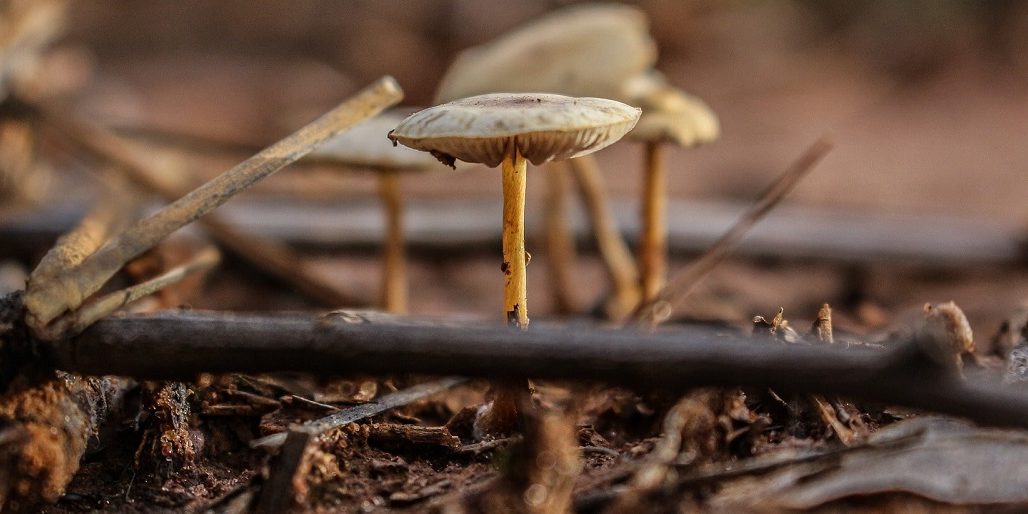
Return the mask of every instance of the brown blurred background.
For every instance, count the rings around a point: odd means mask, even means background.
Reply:
[[[723,138],[712,146],[671,152],[672,199],[751,199],[808,144],[825,133],[833,133],[837,148],[788,200],[792,204],[851,209],[855,213],[915,214],[968,217],[1002,227],[1028,227],[1028,3],[1015,0],[774,0],[647,0],[634,3],[648,12],[660,52],[659,67],[674,84],[705,99],[721,117]],[[428,105],[443,72],[459,50],[483,42],[567,2],[447,0],[286,1],[131,1],[113,3],[73,3],[69,33],[60,46],[75,92],[62,99],[81,116],[111,126],[172,132],[203,139],[257,146],[276,140],[384,73],[394,75],[407,91],[406,105]],[[743,312],[764,311],[795,301],[801,310],[849,296],[854,288],[891,308],[954,299],[990,323],[1028,295],[1024,272],[976,269],[895,279],[872,268],[858,270],[764,262],[753,265],[728,265],[711,278],[704,298],[739,300]],[[492,260],[415,263],[414,288],[423,298],[414,311],[495,310],[499,288]],[[499,175],[475,168],[440,180],[410,180],[404,185],[413,197],[499,199]],[[293,188],[300,177],[313,182],[310,201],[368,197],[375,189],[370,177],[304,174],[289,169],[270,179],[270,190]],[[631,200],[638,192],[641,149],[623,142],[599,153],[613,196]],[[351,266],[328,263],[340,281],[375,288],[372,257]],[[603,275],[591,260],[583,271],[586,289],[597,289]],[[541,198],[540,181],[530,181],[529,207]],[[208,171],[213,174],[235,161],[226,157]],[[537,312],[545,312],[546,299],[539,298]]]
[[[660,49],[659,67],[677,85],[706,99],[722,118],[724,139],[711,147],[675,153],[673,194],[682,197],[726,196],[749,198],[804,145],[826,131],[834,133],[839,147],[794,197],[797,201],[898,211],[963,213],[1028,220],[1028,86],[1028,4],[1016,1],[927,0],[779,1],[650,0],[636,3],[648,12]],[[82,111],[109,123],[146,125],[220,138],[261,143],[275,139],[384,73],[395,75],[407,92],[406,104],[425,105],[456,51],[488,40],[565,2],[448,0],[193,2],[76,3],[73,7],[70,41],[90,48],[93,76],[80,104]],[[619,195],[634,190],[636,149],[621,144],[604,155],[612,184]],[[484,176],[483,190],[498,186]]]

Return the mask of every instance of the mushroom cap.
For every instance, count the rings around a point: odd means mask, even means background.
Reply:
[[[648,22],[644,13],[637,8],[613,4],[586,4],[560,10],[510,32],[488,43],[462,51],[448,70],[439,87],[436,101],[443,102],[485,93],[544,91],[574,96],[617,97],[620,86],[626,79],[652,67],[656,60],[656,45],[648,33]]]
[[[685,147],[699,146],[716,140],[720,135],[720,124],[716,115],[704,101],[666,83],[659,74],[651,73],[637,78],[625,93],[632,97],[628,102],[642,108],[643,112],[639,122],[627,137],[637,141],[670,143]]]
[[[588,154],[612,144],[633,128],[640,117],[640,109],[612,100],[597,98],[577,98],[559,95],[538,93],[531,94],[502,93],[475,96],[432,107],[413,114],[401,122],[389,135],[390,139],[412,148],[429,152],[450,165],[454,159],[495,167],[501,163],[510,143],[515,144],[523,156],[536,165],[552,160],[568,159]]]
[[[325,141],[308,155],[308,159],[325,162],[329,162],[355,168],[381,170],[414,171],[433,169],[443,169],[435,159],[427,154],[404,147],[396,147],[388,138],[386,134],[410,113],[397,110],[390,110],[360,123],[343,133]]]

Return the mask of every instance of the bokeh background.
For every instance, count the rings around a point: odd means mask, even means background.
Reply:
[[[837,147],[789,198],[789,204],[842,210],[852,216],[910,214],[947,220],[954,216],[1015,232],[1028,227],[1028,5],[1018,0],[648,0],[635,3],[648,13],[660,53],[658,67],[676,85],[705,99],[721,117],[723,138],[709,147],[671,151],[673,200],[750,200],[813,140],[830,132]],[[384,73],[394,75],[407,91],[405,105],[428,105],[446,68],[460,49],[481,43],[567,2],[439,0],[149,2],[135,1],[73,3],[67,33],[53,59],[65,66],[64,79],[54,85],[55,97],[81,117],[113,127],[151,130],[246,147],[265,145],[285,135]],[[958,300],[975,320],[991,324],[1028,295],[1028,279],[1017,269],[903,270],[767,260],[728,263],[708,281],[692,306],[698,312],[729,303],[736,319],[786,305],[812,316],[821,301],[850,302],[848,313],[857,319],[863,301],[898,310],[928,301]],[[414,261],[415,312],[498,311],[499,284],[493,260],[471,257],[436,259]],[[312,202],[338,202],[370,197],[375,187],[371,177],[285,170],[249,196],[298,190]],[[410,180],[404,185],[412,198],[478,198],[499,201],[499,174],[474,167],[440,179]],[[639,191],[641,147],[623,142],[598,154],[613,197],[631,200]],[[374,289],[374,256],[320,257],[323,267],[340,282]],[[602,273],[595,260],[583,259],[583,297],[602,291]],[[208,303],[222,307],[243,306],[243,302],[214,294]],[[530,181],[530,206],[542,198],[541,180]],[[211,158],[208,173],[220,172],[233,159]],[[531,290],[544,289],[546,277],[534,268]],[[536,296],[536,312],[547,312],[547,299]],[[688,262],[688,256],[679,255],[676,267]]]

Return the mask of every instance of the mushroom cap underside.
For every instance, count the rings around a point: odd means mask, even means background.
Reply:
[[[612,100],[596,98],[576,98],[559,95],[537,93],[533,94],[489,94],[459,100],[420,111],[401,122],[390,134],[390,138],[409,147],[429,152],[444,161],[455,159],[494,167],[500,164],[512,144],[533,164],[582,156],[601,149],[617,141],[634,127],[640,116],[640,109]]]

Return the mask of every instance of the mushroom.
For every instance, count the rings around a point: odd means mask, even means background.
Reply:
[[[481,95],[451,102],[417,112],[400,123],[388,135],[390,139],[412,148],[429,152],[441,161],[452,166],[455,160],[495,167],[501,164],[503,193],[502,270],[504,274],[504,314],[508,325],[523,330],[527,329],[529,322],[527,307],[527,271],[528,257],[524,242],[524,223],[527,161],[537,165],[553,160],[569,159],[597,151],[615,142],[635,126],[641,110],[616,101],[597,98],[576,98],[551,94],[506,94]],[[482,436],[510,432],[518,419],[517,396],[524,393],[523,388],[508,384],[495,388],[492,402],[480,409],[474,424],[476,435]]]
[[[436,99],[441,103],[484,93],[544,91],[574,96],[610,97],[617,94],[624,81],[651,68],[656,60],[656,44],[649,35],[646,15],[639,8],[615,4],[581,4],[554,12],[508,33],[488,43],[464,50],[450,66],[440,84]]]
[[[639,8],[614,4],[581,4],[554,12],[483,45],[463,51],[449,68],[440,85],[436,99],[442,102],[483,93],[543,91],[573,96],[612,97],[619,98],[626,81],[649,70],[656,61],[656,44],[649,35],[646,15]],[[604,195],[604,181],[598,165],[591,157],[573,160],[571,164],[601,258],[613,287],[613,294],[606,313],[614,319],[620,319],[635,307],[640,297],[638,274],[631,252],[617,227]],[[568,220],[549,215],[546,219],[551,272],[554,277],[568,277],[573,256],[564,252],[573,247],[573,241],[566,240],[570,231],[558,225]],[[557,305],[566,304],[567,291],[558,289],[566,280],[554,280]],[[550,187],[560,187],[560,178],[549,181]],[[561,174],[564,170],[550,169],[547,174]]]
[[[386,220],[386,239],[383,251],[382,304],[385,310],[396,313],[406,313],[408,308],[408,297],[404,248],[403,223],[403,203],[400,188],[400,174],[445,168],[429,155],[406,148],[395,148],[383,136],[407,116],[405,112],[389,111],[356,125],[349,131],[325,142],[309,155],[308,160],[323,162],[353,170],[364,169],[373,171],[377,174],[380,198],[383,203]]]
[[[505,277],[505,293],[504,312],[509,325],[524,329],[528,326],[526,269],[527,259],[524,243],[524,216],[527,161],[537,165],[553,160],[567,159],[589,154],[614,143],[635,126],[641,110],[613,100],[594,98],[576,98],[551,94],[503,94],[482,95],[454,101],[414,113],[389,133],[389,138],[412,148],[429,152],[444,162],[452,165],[455,159],[495,167],[502,164],[503,196],[503,270]]]
[[[638,253],[639,275],[644,301],[653,299],[665,283],[667,271],[666,214],[666,171],[663,158],[664,144],[672,144],[681,147],[694,147],[711,142],[719,137],[720,129],[718,118],[704,102],[665,83],[653,73],[630,87],[637,88],[630,102],[644,110],[639,122],[628,137],[645,144],[645,173],[641,213],[642,227]]]

